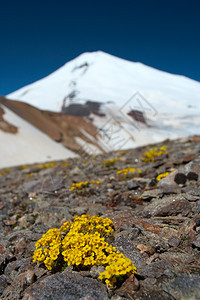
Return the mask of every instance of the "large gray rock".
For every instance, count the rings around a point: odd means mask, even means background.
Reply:
[[[200,299],[200,279],[199,275],[198,275],[179,274],[177,277],[167,283],[163,285],[163,290],[173,297],[173,299],[182,300],[195,300]]]
[[[44,279],[37,282],[25,290],[23,300],[48,300],[52,299],[53,300],[57,299],[62,300],[90,300],[88,299],[96,300],[100,300],[104,299],[105,300],[109,299],[108,296],[105,285],[98,281],[91,278],[83,277],[78,273],[70,273],[64,272],[58,274],[52,275]]]

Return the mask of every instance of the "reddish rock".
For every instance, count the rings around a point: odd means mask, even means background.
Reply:
[[[6,252],[6,248],[1,244],[0,245],[0,255],[4,254]]]
[[[133,276],[135,275],[131,275],[122,285],[120,288],[115,291],[116,294],[123,297],[128,297],[129,299],[131,295],[134,295],[134,292],[139,290],[140,286],[140,284],[136,277]]]
[[[182,230],[180,230],[183,235],[187,237],[188,236],[192,239],[194,239],[195,235],[195,231],[197,228],[198,220],[200,219],[200,215],[198,215],[196,216],[189,221],[187,221],[189,222],[180,229]]]

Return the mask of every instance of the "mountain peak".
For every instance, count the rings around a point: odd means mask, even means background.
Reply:
[[[93,100],[101,102],[106,102],[111,101],[119,105],[128,100],[134,93],[140,92],[144,97],[148,101],[158,110],[171,110],[174,105],[180,110],[184,109],[191,102],[192,106],[199,106],[200,83],[182,76],[170,74],[145,65],[141,63],[127,61],[99,50],[92,52],[87,52],[83,53],[57,70],[46,77],[22,88],[6,96],[10,99],[23,101],[33,105],[41,109],[56,111],[60,112],[66,97],[72,93],[77,95],[73,99],[74,101],[87,100]]]

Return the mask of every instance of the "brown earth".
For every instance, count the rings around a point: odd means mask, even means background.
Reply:
[[[17,133],[18,130],[17,127],[16,127],[5,120],[3,116],[5,112],[4,111],[2,107],[0,107],[0,130],[3,130],[5,132],[14,134]]]
[[[90,122],[86,119],[82,117],[65,115],[60,113],[52,112],[48,111],[44,111],[37,108],[21,101],[9,100],[3,97],[0,97],[0,102],[19,116],[33,125],[46,134],[55,141],[63,144],[64,146],[72,151],[77,152],[80,150],[80,146],[75,139],[78,137],[85,141],[94,145],[102,151],[104,150],[98,145],[97,139],[97,128]],[[94,139],[90,140],[86,134],[91,135]],[[85,131],[86,135],[82,132]]]

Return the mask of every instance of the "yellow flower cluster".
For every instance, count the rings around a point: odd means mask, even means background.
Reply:
[[[156,179],[158,181],[159,181],[164,178],[166,177],[173,172],[175,171],[173,170],[174,171],[162,173],[157,176]]]
[[[113,159],[106,160],[102,162],[103,165],[107,167],[113,166],[114,165],[116,161],[121,161],[121,159],[119,158],[111,158]]]
[[[1,176],[6,175],[10,170],[10,168],[4,168],[6,169],[2,169],[0,175]]]
[[[26,174],[26,177],[33,177],[33,174]]]
[[[117,174],[118,175],[122,174],[127,175],[129,173],[133,173],[137,172],[139,175],[141,172],[141,170],[136,168],[129,167],[129,168],[124,169],[117,171],[116,175]]]
[[[42,262],[44,262],[45,266],[50,270],[52,269],[52,266],[55,260],[57,260],[59,253],[60,255],[61,241],[61,231],[58,229],[54,228],[47,231],[47,233],[43,235],[41,239],[37,241],[35,245],[36,249],[33,256],[33,261]]]
[[[127,258],[121,253],[117,252],[112,252],[108,257],[108,266],[107,264],[106,269],[104,272],[100,273],[99,279],[104,280],[105,280],[105,283],[111,286],[114,286],[117,281],[117,277],[120,276],[124,276],[128,277],[132,274],[136,273],[136,268],[134,264],[132,264],[131,260]]]
[[[156,157],[160,156],[161,155],[169,153],[167,151],[167,146],[163,146],[159,148],[157,148],[157,147],[153,149],[148,149],[150,150],[146,151],[144,157],[143,156],[142,161],[147,162],[154,162]]]
[[[42,237],[36,244],[36,249],[34,253],[33,260],[38,262],[44,262],[45,266],[50,270],[57,265],[55,264],[59,257],[63,259],[63,265],[71,265],[79,270],[92,267],[94,265],[102,265],[105,267],[105,271],[99,274],[99,278],[111,286],[115,285],[119,276],[130,276],[130,274],[136,273],[136,268],[130,260],[116,250],[116,248],[106,242],[105,238],[109,236],[113,231],[113,223],[110,219],[97,216],[81,215],[83,216],[75,216],[72,223],[68,222],[64,223],[59,229],[51,229],[45,234]]]
[[[22,171],[23,169],[27,169],[27,166],[26,165],[22,165],[21,167]]]
[[[67,163],[62,163],[62,165],[61,163],[59,167],[66,167],[70,165]]]
[[[51,163],[41,164],[37,164],[36,167],[39,167],[41,169],[52,168],[56,165],[55,164],[54,162],[49,162]]]
[[[102,182],[93,180],[91,181],[87,181],[75,183],[72,183],[70,190],[72,191],[77,189],[79,190],[85,187],[87,187],[91,184],[102,184],[100,183]]]

